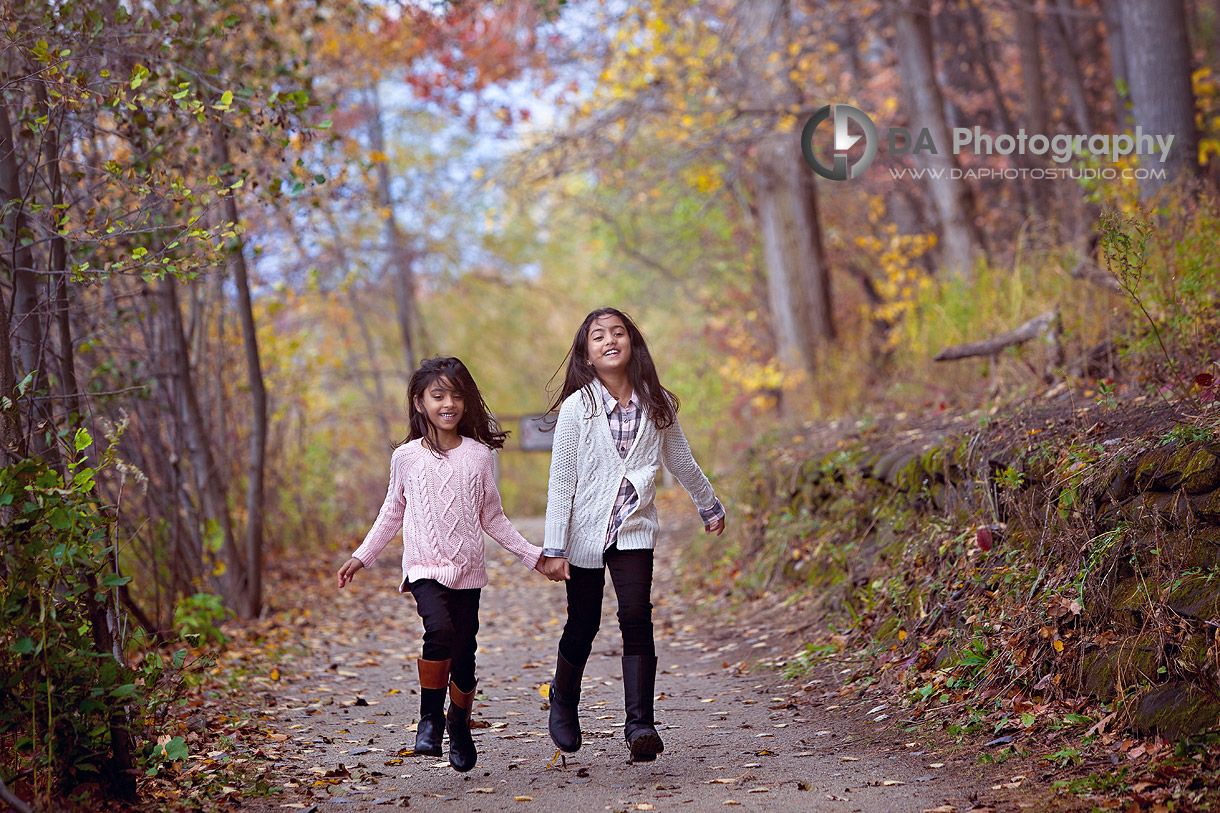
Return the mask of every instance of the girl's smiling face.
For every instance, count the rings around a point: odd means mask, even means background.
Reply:
[[[598,375],[625,373],[631,358],[632,349],[628,331],[621,318],[614,315],[606,315],[596,319],[589,328],[586,345],[587,357]]]
[[[457,429],[464,414],[464,400],[462,395],[447,378],[441,377],[428,386],[422,397],[416,397],[415,408],[423,413],[429,422],[436,430],[439,436],[453,441],[458,435]]]

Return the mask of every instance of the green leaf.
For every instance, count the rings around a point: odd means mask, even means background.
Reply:
[[[109,692],[110,696],[117,698],[130,697],[135,691],[136,687],[134,683],[128,683],[116,687]]]
[[[173,738],[163,746],[163,752],[166,759],[171,761],[184,760],[188,758],[189,754],[184,738],[180,736]]]
[[[130,576],[123,576],[111,573],[105,576],[101,583],[103,587],[117,587],[128,583],[132,580]]]
[[[139,88],[150,74],[149,69],[143,65],[137,64],[132,68],[132,77],[130,81],[130,85],[131,89],[135,89]]]
[[[47,520],[50,525],[57,530],[64,530],[72,526],[72,519],[64,509],[57,506],[50,513]]]
[[[326,120],[314,126],[316,129],[320,129],[324,130],[329,129],[333,126],[333,120]]]
[[[10,646],[11,651],[20,654],[29,654],[34,652],[36,648],[35,642],[30,637],[24,637],[19,639]]]
[[[83,451],[86,448],[92,444],[92,439],[88,431],[83,428],[79,428],[76,433],[74,444],[77,452]]]

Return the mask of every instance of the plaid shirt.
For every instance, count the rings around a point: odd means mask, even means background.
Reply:
[[[642,408],[633,392],[626,407],[622,406],[597,378],[596,382],[609,422],[610,430],[620,457],[625,460],[637,435],[642,414]],[[624,478],[620,484],[608,526],[605,544],[605,550],[614,544],[623,521],[639,506],[639,496],[629,479]],[[704,526],[727,516],[722,504],[717,498],[713,505],[706,509],[698,509]],[[543,552],[545,556],[565,556],[564,550],[547,548]]]
[[[624,408],[598,379],[598,384],[607,414],[612,435],[621,458],[625,460],[638,432],[641,409],[634,392]],[[616,541],[619,529],[627,516],[638,507],[639,497],[634,487],[628,479],[624,478],[620,484],[615,503],[607,530],[605,545],[606,550]]]

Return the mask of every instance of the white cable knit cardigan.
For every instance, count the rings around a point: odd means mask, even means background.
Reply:
[[[705,510],[715,505],[715,491],[693,457],[687,441],[677,421],[663,431],[645,414],[627,458],[619,458],[602,403],[590,385],[570,395],[560,406],[554,434],[543,548],[563,549],[571,566],[594,568],[602,567],[607,528],[621,481],[626,476],[639,496],[639,506],[625,519],[618,532],[617,545],[620,550],[653,549],[659,525],[655,505],[655,477],[662,461],[692,498],[697,508]]]

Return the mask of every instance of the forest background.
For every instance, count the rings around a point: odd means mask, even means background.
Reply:
[[[231,614],[253,619],[265,608],[264,569],[312,559],[338,560],[357,543],[381,502],[389,451],[405,434],[404,382],[418,360],[437,353],[463,358],[498,416],[537,416],[583,314],[605,304],[627,310],[645,331],[665,384],[683,398],[682,422],[700,461],[726,484],[755,438],[774,427],[846,416],[932,415],[1023,398],[1053,385],[1154,390],[1216,372],[1202,314],[1214,306],[1216,154],[1220,153],[1220,4],[1198,0],[740,0],[420,2],[77,2],[5,3],[0,168],[3,192],[0,372],[6,688],[0,735],[4,776],[51,786],[77,773],[130,766],[159,705],[134,722],[124,709],[154,692],[173,660],[131,654]],[[816,177],[801,157],[801,125],[829,102],[853,104],[886,128],[926,129],[942,147],[956,126],[996,133],[1174,133],[1167,162],[1075,156],[1072,178],[1033,179],[1052,162],[1031,156],[883,150],[866,176],[841,184]],[[519,450],[514,439],[501,457],[501,488],[510,517],[543,511],[548,456]],[[947,366],[931,360],[945,346],[991,337],[1045,313],[1051,341]],[[1150,361],[1145,378],[1111,381],[1102,361],[1161,340],[1146,328],[1170,322],[1188,361]],[[1156,165],[1164,178],[1123,176]]]

